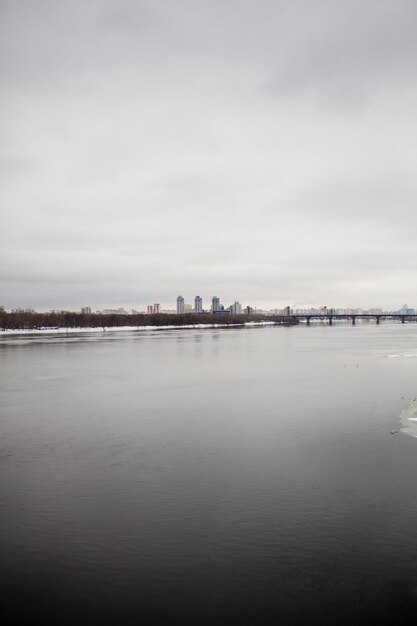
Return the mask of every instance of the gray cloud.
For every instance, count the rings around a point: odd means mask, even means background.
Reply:
[[[40,307],[133,305],[138,308],[156,300],[171,308],[179,292],[190,301],[197,291],[208,300],[215,292],[227,303],[236,299],[259,306],[282,306],[288,303],[398,307],[405,301],[416,306],[417,263],[414,259],[417,190],[416,185],[417,7],[412,0],[282,0],[176,1],[89,0],[58,3],[51,0],[3,0],[1,7],[1,60],[2,99],[0,168],[2,181],[0,245],[0,292],[3,305]]]
[[[288,58],[278,57],[276,75],[269,85],[270,93],[277,95],[288,93],[292,95],[301,91],[308,97],[317,98],[322,106],[329,108],[336,104],[350,108],[355,103],[364,105],[363,100],[381,97],[381,91],[385,88],[396,88],[406,80],[415,81],[417,45],[416,32],[417,8],[415,3],[407,0],[398,2],[370,0],[366,2],[337,0],[333,2],[297,3],[299,22],[294,25],[296,34],[293,40],[288,42]]]

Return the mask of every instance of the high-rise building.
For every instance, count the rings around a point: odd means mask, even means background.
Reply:
[[[147,305],[147,313],[148,315],[152,315],[154,312],[154,307],[151,305]]]
[[[87,307],[89,306],[81,308],[81,314],[87,315],[91,315],[91,307]]]
[[[235,301],[233,305],[231,305],[230,310],[231,313],[234,314],[241,314],[242,312],[242,307],[240,303],[236,301]]]
[[[202,313],[203,308],[202,307],[202,299],[198,294],[195,298],[195,304],[194,309],[195,313]]]
[[[185,305],[183,296],[178,296],[177,299],[177,314],[184,314],[185,309]]]
[[[220,300],[218,297],[214,296],[212,299],[212,312],[214,313],[221,310],[221,307]]]
[[[160,305],[159,303],[155,303],[153,306],[153,310],[154,314],[159,314],[160,312]]]

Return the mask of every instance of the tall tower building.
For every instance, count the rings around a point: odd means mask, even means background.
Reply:
[[[212,312],[214,313],[221,310],[221,307],[220,300],[218,297],[214,296],[212,299]]]
[[[155,303],[153,306],[153,313],[155,314],[159,314],[160,312],[160,305],[159,303]]]
[[[178,296],[177,299],[177,314],[184,314],[185,309],[185,305],[183,296]]]
[[[195,298],[195,304],[194,309],[195,313],[202,313],[202,299],[198,294]]]

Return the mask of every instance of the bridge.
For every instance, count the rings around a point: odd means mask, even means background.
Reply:
[[[279,315],[267,317],[272,321],[283,322],[287,322],[290,324],[297,324],[303,319],[309,326],[312,320],[326,320],[330,326],[332,325],[334,320],[347,320],[352,322],[352,326],[356,324],[356,320],[361,319],[369,321],[374,320],[378,326],[382,320],[398,320],[403,324],[407,322],[417,322],[417,315],[401,314],[336,314],[330,313],[322,314],[316,313],[318,314],[299,314]]]

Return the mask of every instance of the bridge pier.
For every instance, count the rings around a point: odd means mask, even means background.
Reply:
[[[379,325],[380,323],[380,318],[378,317],[376,317],[376,324]]]
[[[332,316],[329,316],[329,325],[333,325],[333,320]]]
[[[404,324],[405,322],[405,317],[403,316],[401,316],[401,323]]]
[[[305,318],[307,319],[307,324],[309,327],[310,323],[310,317]]]
[[[355,325],[356,323],[356,317],[354,316],[352,316],[352,325]]]

